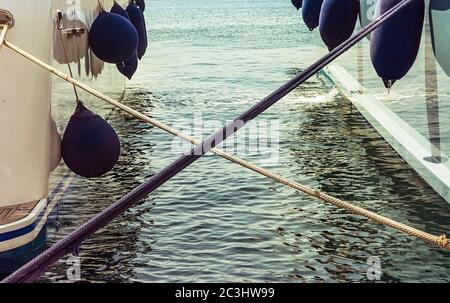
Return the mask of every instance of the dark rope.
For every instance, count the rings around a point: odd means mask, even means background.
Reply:
[[[379,17],[366,27],[320,59],[311,66],[255,105],[243,114],[185,154],[144,183],[110,206],[64,238],[6,278],[1,283],[28,282],[33,282],[53,264],[68,253],[77,251],[83,241],[140,201],[201,157],[213,148],[235,133],[247,123],[261,114],[338,57],[357,43],[393,16],[404,7],[416,0],[404,0]]]

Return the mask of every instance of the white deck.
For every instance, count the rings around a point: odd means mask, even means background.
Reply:
[[[351,75],[342,67],[336,65],[332,65],[324,70],[325,74],[336,84],[345,97],[349,99],[352,103],[366,119],[394,149],[425,181],[448,202],[450,202],[450,170],[445,164],[439,163],[434,163],[426,160],[432,153],[432,147],[428,140],[393,112],[375,97],[367,93],[366,89]],[[441,153],[442,158],[446,156]]]

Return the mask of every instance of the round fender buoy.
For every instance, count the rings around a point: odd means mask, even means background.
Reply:
[[[139,7],[142,12],[146,11],[145,10],[145,0],[136,0],[135,2],[138,7]]]
[[[62,152],[62,156],[67,166],[76,174],[88,178],[99,177],[110,171],[114,167],[118,160],[120,155],[121,147],[120,141],[116,132],[104,119],[85,108],[80,102],[71,118],[64,134],[61,148]]]
[[[121,63],[117,64],[117,68],[122,75],[126,76],[130,81],[137,70],[138,66],[138,59],[137,52],[135,52],[135,54],[127,60]]]
[[[391,88],[394,83],[404,77],[409,71],[413,65],[417,57],[419,49],[424,21],[425,6],[423,1],[413,1],[401,10],[394,16],[383,24],[372,33],[370,47],[370,51],[372,63],[379,77],[382,78],[386,88]],[[377,13],[383,14],[397,4],[402,0],[384,0],[378,1]]]
[[[130,80],[136,71],[138,67],[138,63],[137,50],[132,56],[125,61],[120,63],[116,64],[117,68],[121,74],[125,76]],[[125,9],[124,9],[119,5],[115,2],[110,12],[118,14],[128,19],[129,20],[130,19],[128,14]]]
[[[130,17],[130,21],[135,27],[137,31],[139,39],[138,47],[137,48],[138,54],[138,58],[141,59],[144,55],[146,51],[148,44],[146,26],[144,16],[142,12],[136,4],[130,3],[126,9],[127,12]]]
[[[132,56],[138,47],[139,39],[138,34],[136,29],[130,21],[120,15],[114,13],[110,13],[102,11],[92,25],[89,34],[89,43],[94,54],[101,60],[105,62],[117,64],[126,60]]]
[[[302,4],[303,0],[291,0],[291,1],[294,6],[298,11],[301,7],[302,9]]]
[[[311,31],[317,27],[319,26],[319,20],[321,8],[323,1],[324,0],[304,0],[303,3],[302,10],[302,14],[304,22]]]
[[[322,39],[330,51],[349,38],[350,38],[355,28],[359,12],[359,0],[324,0],[320,14],[319,30]]]

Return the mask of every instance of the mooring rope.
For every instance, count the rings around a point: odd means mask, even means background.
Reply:
[[[326,55],[310,67],[254,106],[235,120],[243,123],[236,124],[232,122],[202,142],[184,134],[158,121],[140,113],[105,95],[83,84],[36,58],[5,40],[4,43],[7,47],[65,80],[109,103],[142,120],[183,139],[197,145],[188,153],[184,155],[163,170],[100,213],[63,239],[8,277],[1,282],[31,282],[38,278],[46,269],[66,254],[76,249],[83,241],[159,187],[209,151],[213,152],[235,163],[252,170],[273,180],[344,209],[355,214],[363,216],[375,222],[394,228],[407,234],[439,246],[446,249],[450,249],[450,242],[445,235],[435,236],[404,224],[369,211],[357,206],[313,189],[270,172],[251,163],[229,154],[215,147],[270,107],[358,42],[405,6],[415,0],[403,0],[360,32]]]

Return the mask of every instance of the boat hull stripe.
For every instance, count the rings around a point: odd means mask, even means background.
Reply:
[[[8,241],[9,240],[23,236],[31,232],[35,229],[42,218],[46,212],[47,207],[43,208],[41,212],[34,222],[33,223],[29,225],[16,230],[11,231],[1,234],[0,235],[0,242]]]

